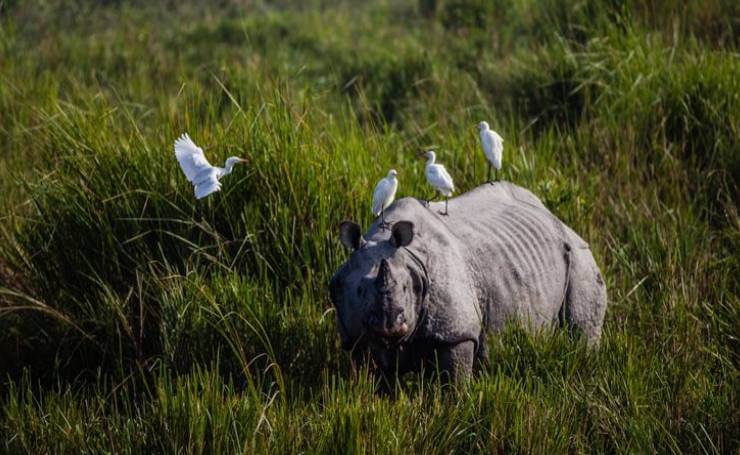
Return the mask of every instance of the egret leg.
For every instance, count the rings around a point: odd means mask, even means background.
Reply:
[[[497,182],[499,180],[498,175],[498,169],[496,169],[495,172],[495,178]]]
[[[385,230],[386,224],[384,218],[384,209],[381,209],[381,220],[380,227],[381,231],[383,231]]]
[[[492,184],[493,183],[491,177],[491,172],[492,166],[490,162],[488,164],[488,182]]]
[[[448,198],[449,197],[445,196],[445,211],[443,212],[439,211],[440,214],[443,215],[448,215]]]

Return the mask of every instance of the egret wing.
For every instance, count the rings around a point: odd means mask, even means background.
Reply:
[[[492,130],[484,131],[483,138],[484,150],[489,161],[498,169],[500,169],[503,149],[503,138],[494,131]]]
[[[187,179],[191,182],[195,183],[196,177],[206,169],[212,169],[213,167],[204,156],[203,150],[194,143],[187,134],[184,134],[175,141],[174,148],[177,159]]]
[[[195,195],[197,199],[201,199],[205,197],[214,192],[220,191],[221,187],[221,183],[217,179],[215,172],[208,177],[199,181],[198,183],[194,184],[194,189]]]
[[[379,215],[389,196],[392,189],[392,183],[386,178],[382,178],[378,183],[375,188],[373,196],[372,208],[372,212],[375,216]]]
[[[215,192],[220,191],[222,185],[217,181],[209,182],[209,184],[203,185],[197,185],[195,188],[195,195],[197,199],[201,199]]]
[[[427,177],[431,185],[439,190],[449,194],[454,190],[454,185],[451,177],[444,167],[441,165],[432,165],[428,167]]]
[[[444,183],[445,188],[451,190],[449,191],[454,191],[454,184],[452,178],[443,165],[438,165],[439,176]]]
[[[488,131],[481,131],[480,136],[481,144],[486,157],[490,160],[491,159],[493,146],[490,136],[488,135]]]

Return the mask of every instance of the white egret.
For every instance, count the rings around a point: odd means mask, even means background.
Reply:
[[[174,148],[176,157],[186,177],[194,186],[194,192],[197,199],[201,199],[212,193],[220,190],[221,186],[220,179],[225,176],[231,173],[234,165],[241,162],[246,162],[246,160],[238,157],[228,157],[223,168],[211,165],[205,157],[202,149],[195,144],[190,138],[186,132],[175,141]]]
[[[498,180],[498,172],[501,168],[502,164],[503,146],[504,139],[500,135],[490,128],[487,122],[481,121],[478,125],[481,143],[485,155],[489,162],[488,169],[488,181],[492,183],[491,176],[491,167],[495,168],[496,172],[496,180]]]
[[[385,178],[381,179],[376,186],[373,194],[372,211],[375,217],[380,215],[381,219],[380,228],[384,229],[386,225],[384,218],[384,210],[391,205],[394,200],[398,185],[397,174],[396,169],[391,169]]]
[[[445,196],[445,210],[444,215],[448,215],[448,199],[452,194],[454,190],[454,184],[451,177],[443,165],[435,163],[436,155],[434,151],[429,151],[423,154],[427,159],[425,170],[425,175],[428,183],[443,195]]]

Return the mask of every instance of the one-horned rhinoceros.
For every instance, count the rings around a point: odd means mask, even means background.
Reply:
[[[336,309],[337,325],[343,348],[352,351],[353,361],[359,361],[369,352],[379,372],[386,378],[421,369],[444,372],[446,378],[460,378],[472,373],[474,361],[485,359],[485,335],[487,330],[500,330],[508,320],[515,320],[532,329],[565,325],[579,330],[591,346],[599,342],[607,302],[604,282],[587,243],[549,211],[531,192],[507,182],[481,186],[450,201],[448,217],[440,215],[436,202],[428,207],[415,198],[400,199],[385,212],[385,219],[392,227],[386,230],[376,222],[363,237],[357,223],[346,221],[340,225],[340,241],[352,251],[349,258],[334,275],[330,284],[331,298]]]

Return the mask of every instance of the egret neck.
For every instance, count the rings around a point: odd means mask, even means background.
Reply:
[[[428,161],[427,162],[427,166],[435,164],[436,156],[435,152],[431,151],[430,150],[427,154]]]
[[[221,177],[222,177],[231,173],[233,169],[234,165],[240,162],[246,161],[242,159],[237,157],[231,157],[227,159],[225,163],[225,167],[221,169]]]

